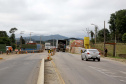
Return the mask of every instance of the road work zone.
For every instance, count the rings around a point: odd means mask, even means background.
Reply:
[[[44,84],[44,60],[45,62],[44,57],[41,62],[39,74],[37,84]]]

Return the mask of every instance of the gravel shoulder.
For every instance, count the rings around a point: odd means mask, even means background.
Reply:
[[[45,70],[44,75],[44,84],[60,84],[60,82],[54,67],[51,61],[45,60],[45,68],[44,72]]]

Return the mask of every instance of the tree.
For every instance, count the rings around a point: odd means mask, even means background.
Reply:
[[[10,46],[10,39],[7,37],[0,37],[0,44],[6,44],[6,46]]]
[[[93,39],[94,33],[93,31],[89,32],[91,33],[91,41]]]
[[[110,19],[108,23],[110,24],[109,27],[111,35],[114,41],[115,34],[117,38],[118,35],[118,40],[121,41],[122,40],[122,36],[126,31],[126,9],[123,10],[120,10],[112,14],[111,15]]]
[[[7,31],[0,31],[0,37],[8,37],[7,33],[5,32]]]
[[[104,40],[104,28],[102,29],[98,32],[98,41],[103,42]],[[105,31],[106,39],[105,37],[106,41],[109,41],[110,39],[110,33],[108,29],[105,29]]]
[[[14,27],[15,28],[11,28],[9,32],[10,33],[14,34],[16,30],[17,32],[18,29]]]
[[[15,42],[16,44],[15,37],[15,33],[14,35],[15,31],[19,30],[16,28],[11,28],[9,32],[10,33],[12,33],[10,37],[11,45],[13,48],[14,50],[16,47]]]
[[[10,39],[9,39],[7,34],[6,31],[0,31],[0,44],[6,44],[8,47],[10,44]]]
[[[124,33],[122,37],[122,40],[125,44],[126,42],[126,33]]]
[[[20,40],[21,43],[19,44],[25,44],[25,41],[21,35]]]

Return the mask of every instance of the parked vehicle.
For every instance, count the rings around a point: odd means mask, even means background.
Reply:
[[[57,40],[56,44],[56,48],[58,52],[60,51],[65,52],[66,48],[66,40]]]
[[[49,50],[51,46],[51,44],[49,43],[45,43],[45,50]]]
[[[88,61],[88,59],[93,59],[94,62],[96,58],[99,62],[100,60],[100,52],[96,49],[87,49],[83,51],[81,55],[81,59],[84,60]]]

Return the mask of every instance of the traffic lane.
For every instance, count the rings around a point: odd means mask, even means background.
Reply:
[[[101,72],[106,74],[107,75],[117,78],[125,79],[126,77],[125,78],[126,74],[126,64],[124,64],[124,63],[112,60],[103,58],[101,58],[101,62],[100,63],[96,61],[88,60],[90,61],[83,61],[86,62],[89,66],[89,67],[96,70],[96,69]],[[73,54],[72,56],[77,59],[79,60],[82,58],[80,57],[81,58],[77,57],[81,55],[75,55]],[[69,55],[71,55],[70,53]],[[123,81],[122,79],[121,81]]]
[[[102,59],[104,60],[104,62],[100,61],[102,62],[85,61],[82,61],[81,58],[81,56],[79,55],[67,53],[58,53],[52,58],[54,59],[58,69],[59,69],[60,72],[66,84],[85,84],[83,83],[88,84],[98,84],[96,83],[101,84],[125,84],[126,82],[124,80],[126,76],[125,74],[122,74],[120,75],[124,78],[117,78],[119,77],[118,75],[114,75],[112,76],[108,75],[109,73],[109,71],[107,75],[105,72],[105,70],[103,70],[102,65],[106,66],[106,65],[110,66],[109,65],[108,63],[107,65],[107,60]],[[110,68],[107,68],[107,70],[110,69]],[[110,64],[111,68],[112,68],[112,67]],[[98,69],[100,68],[101,70]],[[104,71],[101,71],[102,70]]]
[[[36,84],[39,70],[41,58],[42,58],[42,54],[25,54],[21,55],[18,57],[4,61],[1,63],[0,64],[0,84]]]

